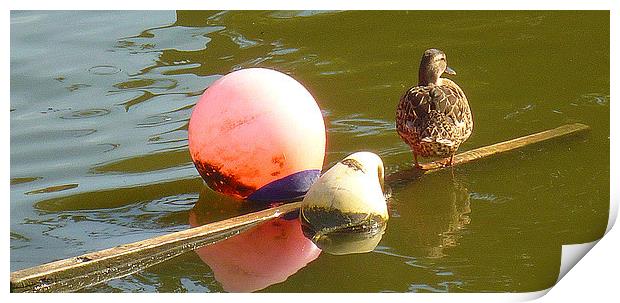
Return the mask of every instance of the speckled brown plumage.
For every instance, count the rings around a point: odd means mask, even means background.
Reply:
[[[407,90],[401,99],[397,109],[396,123],[397,131],[403,140],[411,147],[417,165],[417,155],[425,157],[450,157],[454,155],[461,143],[468,139],[473,129],[473,121],[471,111],[466,96],[457,84],[450,80],[438,77],[446,70],[453,72],[445,62],[445,53],[432,49],[425,52],[420,68],[420,79],[418,85]]]

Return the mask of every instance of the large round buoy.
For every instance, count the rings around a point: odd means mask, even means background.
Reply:
[[[326,137],[324,123],[321,112],[315,100],[305,87],[288,75],[273,70],[261,68],[251,68],[233,72],[222,77],[212,84],[203,94],[193,110],[189,123],[189,150],[196,168],[209,187],[219,192],[239,198],[260,201],[271,201],[288,200],[301,197],[319,177],[324,158]]]

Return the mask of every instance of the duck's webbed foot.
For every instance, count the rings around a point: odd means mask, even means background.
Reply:
[[[444,167],[451,167],[453,165],[453,161],[454,155],[453,153],[450,157],[445,159],[446,160],[441,162],[441,163],[443,166]]]

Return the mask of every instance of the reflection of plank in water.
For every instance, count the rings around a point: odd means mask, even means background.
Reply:
[[[54,262],[10,273],[10,286],[12,292],[51,292],[74,291],[113,279],[129,275],[170,259],[183,253],[224,239],[235,235],[242,231],[259,223],[298,209],[301,203],[297,202],[261,211],[162,236]],[[453,165],[463,164],[478,159],[550,139],[578,133],[590,129],[587,125],[575,123],[519,138],[476,149],[455,155]],[[422,165],[422,170],[413,169],[414,177],[444,168],[440,162],[433,162]],[[386,178],[387,182],[403,179],[411,179],[412,170],[406,170],[391,175]]]
[[[61,292],[74,291],[113,279],[126,276],[167,260],[191,250],[226,239],[260,223],[298,209],[301,202],[295,202],[206,225],[162,236],[83,255],[77,257],[66,259],[11,273],[10,284],[11,292]]]

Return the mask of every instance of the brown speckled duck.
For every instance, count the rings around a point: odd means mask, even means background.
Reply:
[[[407,90],[401,99],[397,109],[396,125],[397,131],[403,140],[411,147],[416,167],[420,167],[417,156],[428,157],[450,157],[444,164],[448,166],[452,165],[453,157],[462,142],[468,139],[471,134],[473,127],[472,114],[466,96],[459,86],[451,80],[440,77],[444,72],[455,76],[456,72],[447,66],[445,53],[436,49],[428,49],[423,54],[420,65],[418,85]]]

